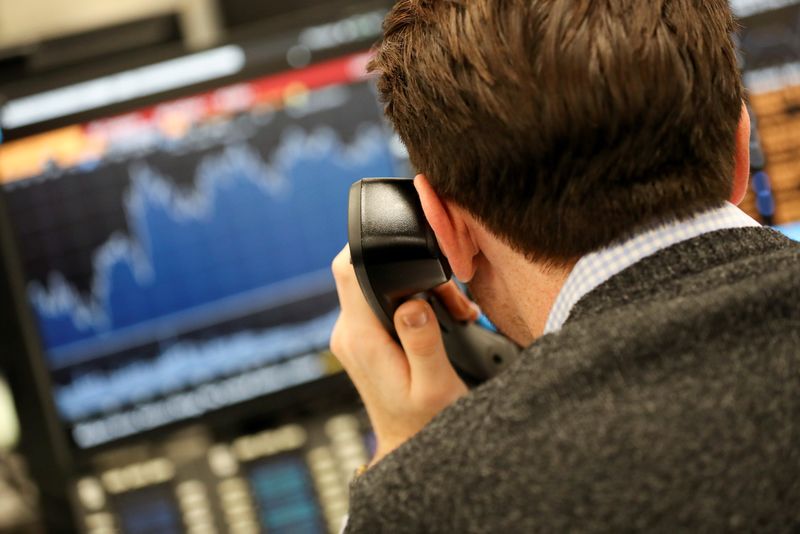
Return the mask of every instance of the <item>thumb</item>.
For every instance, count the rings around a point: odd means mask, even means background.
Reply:
[[[446,354],[439,325],[432,307],[425,300],[410,300],[401,305],[395,313],[395,326],[402,346],[407,356],[411,374],[411,381],[413,385],[424,389],[428,387],[441,388],[442,384],[455,375],[455,371],[449,361]]]

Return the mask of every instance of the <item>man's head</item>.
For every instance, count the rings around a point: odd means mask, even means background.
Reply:
[[[734,24],[727,0],[400,0],[385,21],[385,37],[371,66],[379,73],[378,85],[387,113],[407,147],[413,164],[428,177],[437,192],[471,212],[496,234],[527,256],[558,261],[577,257],[627,235],[634,228],[663,218],[686,215],[727,199],[731,194],[736,130],[740,116],[743,92],[731,35]]]
[[[734,194],[734,171],[743,173],[741,156],[736,167],[737,127],[741,116],[743,92],[732,37],[734,22],[727,0],[400,0],[385,20],[385,36],[370,67],[379,74],[378,85],[388,115],[407,148],[414,166],[425,175],[450,210],[459,208],[525,259],[566,266],[581,256],[628,236],[641,227],[693,214],[741,194],[741,183]]]

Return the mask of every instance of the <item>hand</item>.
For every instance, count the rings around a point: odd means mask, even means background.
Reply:
[[[396,343],[375,315],[361,292],[350,258],[349,247],[345,247],[333,261],[332,267],[341,307],[341,313],[335,325],[331,339],[331,350],[346,370],[362,398],[377,438],[378,448],[372,463],[376,463],[419,431],[437,414],[468,391],[447,358],[437,320],[431,306],[423,300],[411,300],[400,306],[395,314],[394,322],[402,347]],[[451,282],[435,289],[456,319],[474,321],[478,316],[477,308],[467,299],[454,283]]]

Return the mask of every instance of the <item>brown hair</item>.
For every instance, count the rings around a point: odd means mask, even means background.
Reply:
[[[736,134],[743,94],[732,37],[734,22],[727,0],[399,0],[384,22],[384,38],[372,63],[386,111],[407,148],[413,165],[428,176],[438,193],[464,207],[490,229],[528,257],[559,262],[575,258],[628,236],[638,227],[685,216],[723,202],[731,194]]]

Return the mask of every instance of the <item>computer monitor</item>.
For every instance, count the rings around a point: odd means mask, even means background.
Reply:
[[[27,299],[50,376],[56,409],[77,448],[90,448],[330,376],[340,369],[328,351],[329,335],[337,315],[337,300],[329,262],[346,243],[347,194],[350,183],[363,177],[404,174],[403,150],[383,120],[381,108],[365,70],[369,54],[356,53],[117,115],[57,129],[0,145],[0,183],[14,238],[14,253],[24,274]]]

